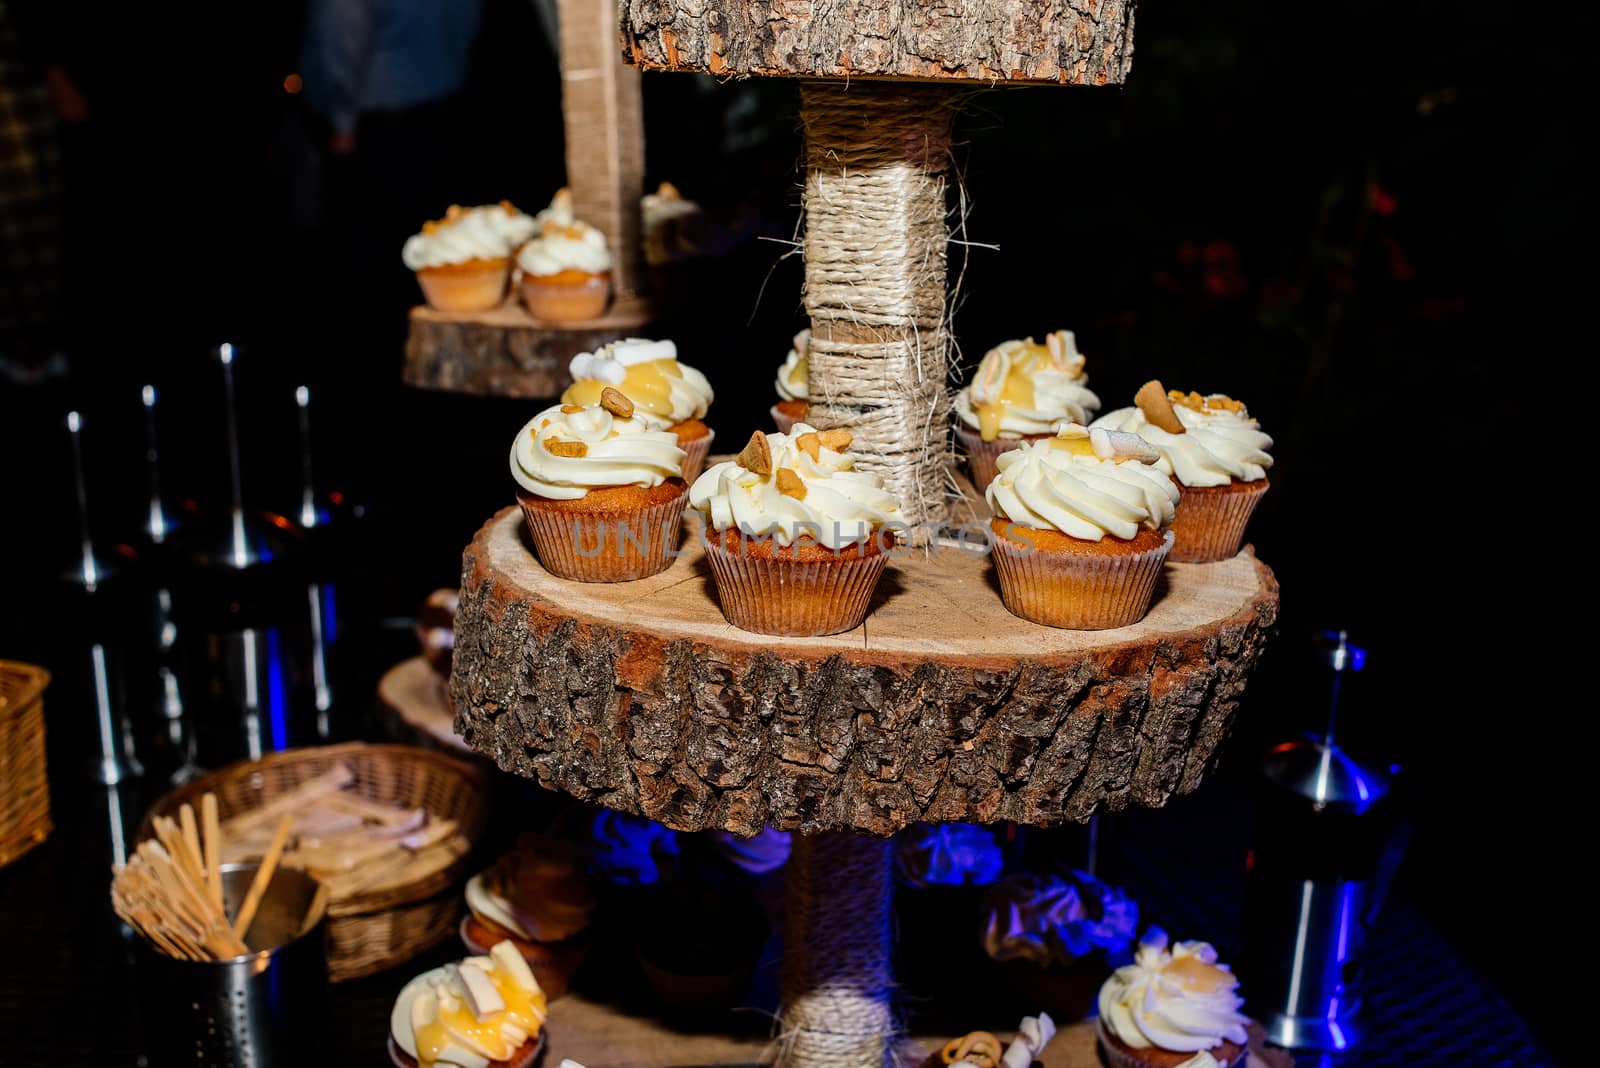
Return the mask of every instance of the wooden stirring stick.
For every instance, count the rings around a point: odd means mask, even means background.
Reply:
[[[202,851],[195,812],[192,805],[186,802],[181,807],[179,813],[182,837],[191,856],[196,863],[196,873],[204,876],[205,870],[204,855]]]
[[[288,838],[293,819],[291,813],[283,813],[266,854],[261,861],[248,892],[233,924],[233,933],[242,940],[247,933],[266,890],[269,886]]]
[[[201,813],[206,869],[206,888],[209,897],[219,914],[223,909],[223,900],[221,876],[221,836],[218,806],[215,794],[207,791],[201,798]]]

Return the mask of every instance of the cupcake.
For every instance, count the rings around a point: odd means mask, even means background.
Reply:
[[[1098,988],[1111,970],[1131,960],[1138,925],[1139,907],[1125,893],[1081,871],[1065,875],[1015,875],[997,882],[986,892],[982,905],[982,948],[989,959],[997,963],[1015,996],[1046,1009],[1058,1019],[1072,1021],[1085,1017],[1093,1006]]]
[[[1006,1045],[995,1035],[986,1031],[976,1031],[951,1040],[924,1061],[924,1068],[1028,1068],[1037,1060],[1056,1033],[1056,1025],[1047,1012],[1024,1017],[1012,1042]]]
[[[781,400],[770,412],[780,433],[790,433],[794,425],[807,419],[809,407],[808,378],[809,351],[811,332],[808,328],[795,335],[792,347],[777,374],[775,385]]]
[[[521,294],[528,311],[537,318],[553,322],[574,322],[593,319],[603,315],[610,298],[612,257],[602,232],[575,218],[570,191],[562,188],[538,218],[539,232],[522,246],[516,261],[521,273]]]
[[[614,582],[644,578],[667,568],[677,545],[688,486],[681,476],[684,453],[671,433],[652,429],[635,415],[631,401],[608,387],[596,405],[558,405],[541,412],[518,433],[510,452],[510,471],[519,485],[517,497],[526,518],[539,562],[555,576],[579,581]]]
[[[985,493],[992,511],[993,556],[1006,608],[1019,617],[1053,627],[1084,630],[1107,629],[1135,624],[1147,612],[1161,568],[1174,538],[1169,530],[1179,489],[1153,465],[1159,454],[1136,435],[1071,425],[1052,438],[1027,442],[998,459],[998,474]]]
[[[504,297],[514,250],[534,233],[536,221],[503,200],[500,204],[465,209],[453,204],[442,219],[424,223],[421,232],[408,239],[402,250],[403,263],[415,273],[428,305],[440,311],[474,311],[496,307]]]
[[[1215,948],[1204,942],[1181,942],[1171,946],[1165,931],[1152,927],[1141,940],[1133,963],[1117,969],[1099,991],[1098,1040],[1111,1068],[1194,1068],[1205,1064],[1221,1068],[1240,1068],[1246,1060],[1247,1018],[1238,1011],[1244,1002],[1237,992],[1238,982],[1226,965],[1219,964]]]
[[[1208,395],[1164,390],[1160,382],[1152,380],[1139,389],[1135,406],[1111,412],[1095,421],[1094,426],[1140,434],[1162,454],[1157,466],[1177,480],[1182,492],[1172,529],[1175,538],[1171,559],[1182,562],[1208,562],[1229,558],[1238,553],[1249,518],[1269,486],[1265,471],[1273,462],[1268,452],[1273,440],[1261,431],[1243,403],[1221,394]]]
[[[894,849],[895,870],[903,883],[916,888],[940,886],[981,886],[994,882],[1000,875],[1003,859],[992,831],[974,824],[952,823],[935,825],[917,824],[897,836]]]
[[[700,473],[715,433],[702,421],[715,395],[703,373],[678,361],[676,347],[673,341],[627,338],[602,346],[595,353],[581,353],[572,359],[569,369],[575,382],[562,394],[562,402],[575,405],[596,404],[604,388],[614,387],[635,402],[635,417],[654,429],[664,429],[676,435],[686,455],[682,476],[691,483]]]
[[[541,836],[528,835],[519,840],[516,850],[468,881],[465,893],[469,914],[463,919],[460,934],[468,949],[480,954],[501,941],[510,940],[529,964],[550,1001],[566,993],[572,977],[588,951],[588,932],[595,907],[586,872],[572,850]]]
[[[886,525],[904,526],[898,501],[883,489],[881,478],[853,470],[854,460],[845,453],[852,438],[846,430],[817,431],[802,422],[789,435],[756,433],[737,458],[707,469],[690,488],[690,504],[706,517],[705,547],[724,617],[734,626],[758,633],[792,636],[815,636],[851,630],[862,622],[894,538]]]
[[[487,956],[476,956],[426,972],[410,981],[402,990],[392,1009],[388,1047],[392,1062],[400,1068],[529,1068],[543,1045],[547,1001],[531,969],[509,940],[494,945]]]
[[[1031,339],[1007,341],[986,353],[969,385],[956,394],[955,411],[962,424],[956,427],[958,439],[967,455],[975,488],[982,493],[997,473],[997,458],[1026,440],[1047,438],[1069,423],[1087,423],[1101,402],[1087,387],[1083,356],[1077,351],[1073,332],[1060,329],[1048,335],[1044,345]]]

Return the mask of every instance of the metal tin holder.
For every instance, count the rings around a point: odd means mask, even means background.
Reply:
[[[266,947],[252,954],[223,961],[188,961],[166,956],[140,940],[138,967],[141,1005],[149,1064],[154,1068],[176,1065],[197,1068],[296,1068],[320,1062],[325,1053],[327,977],[324,915],[307,916],[317,897],[318,883],[306,873],[280,867],[275,873],[248,934],[248,944]],[[223,866],[224,901],[231,915],[247,892],[257,864]]]

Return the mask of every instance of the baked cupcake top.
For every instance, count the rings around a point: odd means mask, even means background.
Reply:
[[[612,265],[612,258],[604,236],[600,231],[575,217],[570,190],[562,189],[555,194],[550,205],[537,216],[538,229],[536,234],[522,246],[517,258],[518,265],[527,275],[550,276],[569,269],[597,275],[609,271]]]
[[[1015,450],[1000,455],[997,462],[999,472],[985,493],[993,513],[1023,527],[1054,530],[1080,540],[1097,541],[1108,536],[1124,540],[1135,538],[1141,528],[1160,530],[1171,524],[1180,493],[1169,477],[1153,465],[1160,454],[1136,434],[1072,425],[1063,428],[1055,437],[1024,443]]]
[[[1247,1017],[1238,1012],[1244,1001],[1237,993],[1238,982],[1210,944],[1190,940],[1173,944],[1161,928],[1150,928],[1141,940],[1133,963],[1117,969],[1101,988],[1098,1001],[1101,1025],[1113,1036],[1132,1048],[1155,1048],[1175,1052],[1194,1052],[1213,1049],[1226,1041],[1245,1045]]]
[[[771,534],[778,545],[791,546],[803,535],[835,551],[869,539],[886,524],[904,522],[898,500],[884,489],[881,478],[854,470],[854,459],[845,452],[852,438],[846,430],[817,431],[806,423],[797,423],[790,434],[757,432],[736,460],[720,463],[703,472],[690,489],[690,502],[718,532],[733,528],[750,537]]]
[[[600,405],[554,405],[533,418],[519,432],[510,450],[511,473],[522,488],[542,498],[569,500],[581,498],[596,488],[623,486],[655,487],[670,478],[681,477],[684,454],[674,434],[652,428],[646,421],[623,414],[634,412],[631,403],[615,390],[608,390]]]
[[[1110,412],[1094,421],[1093,427],[1137,433],[1161,452],[1157,466],[1186,486],[1198,488],[1221,486],[1233,481],[1250,482],[1264,479],[1273,461],[1267,451],[1274,442],[1250,416],[1244,404],[1219,393],[1208,396],[1164,390],[1158,380],[1141,387],[1134,406]]]
[[[970,385],[958,392],[955,403],[957,414],[966,425],[978,431],[983,441],[1052,433],[1067,422],[1085,423],[1100,406],[1099,398],[1087,388],[1083,357],[1076,349],[1074,333],[1060,329],[1048,335],[1043,345],[1031,339],[1005,341],[985,354]]]
[[[779,370],[775,382],[777,392],[782,400],[788,401],[793,400],[808,401],[809,351],[811,332],[806,328],[795,335],[792,347]]]
[[[485,1061],[505,1061],[542,1029],[546,1014],[546,1000],[529,966],[510,940],[496,944],[488,956],[473,957],[426,972],[406,984],[392,1008],[390,1034],[396,1047],[417,1060],[421,1067],[481,1068]]]
[[[424,223],[421,231],[408,239],[403,247],[402,258],[407,268],[414,270],[464,263],[477,259],[500,259],[509,257],[516,248],[536,232],[538,225],[535,219],[520,211],[508,201],[466,209],[451,204],[443,218]]]
[[[568,366],[574,382],[561,396],[566,404],[596,404],[604,388],[615,387],[636,404],[635,418],[657,428],[704,417],[715,395],[703,373],[679,362],[674,341],[627,338],[600,347],[593,353],[579,353]]]

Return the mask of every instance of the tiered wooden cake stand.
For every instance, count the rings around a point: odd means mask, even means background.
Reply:
[[[741,633],[722,620],[709,574],[693,541],[667,571],[644,581],[596,586],[555,580],[536,563],[513,508],[484,526],[466,553],[450,693],[458,734],[501,767],[567,793],[685,830],[720,828],[750,835],[766,825],[799,832],[789,866],[780,1063],[807,1068],[876,1068],[897,1059],[889,938],[889,834],[915,821],[1058,823],[1133,804],[1155,806],[1198,785],[1228,731],[1247,677],[1278,610],[1272,572],[1249,552],[1213,565],[1170,565],[1149,616],[1135,626],[1102,633],[1055,631],[1014,618],[1002,606],[986,556],[937,541],[890,564],[865,625],[847,634],[806,640]],[[758,0],[668,6],[627,0],[621,5],[623,53],[642,68],[800,77],[806,139],[806,306],[812,321],[811,423],[852,430],[859,468],[882,475],[912,523],[938,524],[948,516],[946,249],[950,128],[960,84],[1120,84],[1131,62],[1132,6],[1128,0],[972,0],[936,7],[847,0],[828,5],[780,5]]]
[[[790,864],[783,1011],[789,1065],[882,1065],[895,1045],[888,932],[890,873],[886,836],[916,821],[1057,823],[1132,804],[1155,806],[1196,787],[1228,732],[1245,682],[1277,613],[1278,589],[1270,570],[1247,551],[1224,563],[1167,566],[1165,590],[1142,623],[1111,632],[1072,632],[1035,626],[1010,615],[1001,603],[985,556],[947,544],[908,552],[889,565],[865,625],[844,635],[807,639],[766,637],[737,630],[723,621],[707,566],[692,535],[669,570],[648,579],[615,585],[571,583],[552,577],[534,560],[519,511],[507,508],[482,529],[466,552],[451,690],[458,734],[504,770],[537,779],[545,786],[684,830],[721,828],[749,835],[766,825],[799,832]]]

